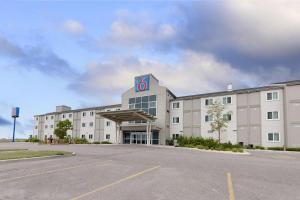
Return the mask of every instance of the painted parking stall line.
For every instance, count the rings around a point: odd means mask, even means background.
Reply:
[[[235,200],[235,196],[234,193],[232,180],[231,175],[232,174],[228,172],[227,175],[227,181],[229,196],[229,200]]]
[[[52,170],[41,172],[30,174],[27,175],[14,177],[5,179],[1,179],[0,182],[1,183],[9,181],[13,181],[18,180],[25,178],[33,177],[42,175],[54,173],[67,170],[73,169],[81,167],[93,165],[94,166],[106,166],[111,164],[111,160],[107,160],[99,163],[94,163],[78,165],[69,167],[62,168],[60,169]]]
[[[156,166],[153,167],[147,169],[137,173],[123,178],[111,183],[104,186],[102,186],[86,193],[82,194],[71,199],[72,200],[76,200],[81,199],[85,197],[95,193],[100,192],[114,186],[126,181],[127,181],[134,178],[150,172],[155,170],[161,167],[160,166],[160,165]]]

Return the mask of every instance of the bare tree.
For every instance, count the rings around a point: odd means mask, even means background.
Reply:
[[[208,110],[207,113],[212,119],[211,125],[211,129],[212,131],[216,131],[218,132],[218,136],[219,144],[221,141],[221,131],[225,131],[228,126],[228,121],[231,120],[231,112],[224,113],[225,107],[223,104],[218,101],[216,101],[211,105],[210,105]]]

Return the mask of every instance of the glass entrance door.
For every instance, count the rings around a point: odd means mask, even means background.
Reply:
[[[147,142],[147,136],[146,132],[132,132],[130,135],[130,144],[146,144]]]

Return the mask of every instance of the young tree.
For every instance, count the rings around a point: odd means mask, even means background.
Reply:
[[[54,130],[54,134],[60,139],[64,139],[64,138],[67,134],[67,130],[72,130],[72,123],[68,120],[63,120],[65,121],[61,121],[57,124],[57,128]]]
[[[225,109],[224,105],[219,102],[220,101],[215,101],[211,106],[210,104],[207,114],[212,117],[211,128],[212,131],[216,131],[218,132],[218,136],[219,144],[221,141],[221,131],[223,130],[225,131],[228,126],[228,124],[227,126],[229,120],[228,115],[232,114],[230,113],[232,112],[223,113]]]

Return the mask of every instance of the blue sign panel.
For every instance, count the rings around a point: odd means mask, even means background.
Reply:
[[[145,91],[149,90],[150,86],[150,75],[147,75],[143,76],[135,77],[135,91],[138,92]]]
[[[19,107],[14,107],[12,110],[12,117],[19,117],[20,109]]]

